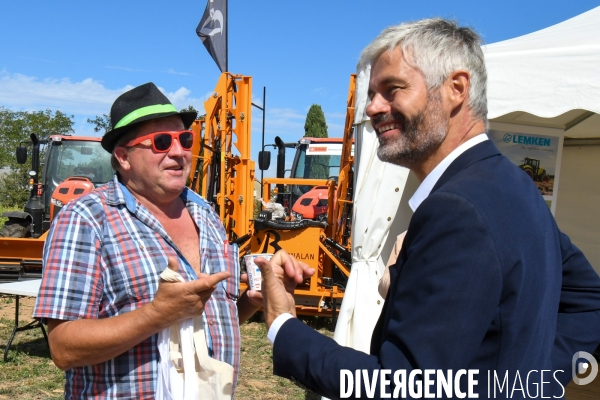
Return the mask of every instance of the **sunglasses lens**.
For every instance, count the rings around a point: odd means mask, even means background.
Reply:
[[[172,139],[171,135],[167,134],[159,134],[154,137],[154,146],[157,151],[166,151],[170,149],[172,143]]]
[[[193,142],[193,137],[192,133],[188,132],[181,132],[179,136],[179,141],[183,149],[188,150],[192,148]]]

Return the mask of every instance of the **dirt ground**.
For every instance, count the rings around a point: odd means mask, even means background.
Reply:
[[[49,356],[47,347],[39,328],[25,332],[18,333],[11,349],[11,361],[0,366],[0,400],[19,398],[44,399],[57,398],[62,392],[63,379],[62,374],[55,366]],[[319,399],[320,397],[297,386],[288,380],[273,376],[272,369],[271,346],[266,337],[266,330],[259,314],[252,321],[241,326],[242,346],[241,366],[236,394],[236,398],[249,400],[292,399],[306,400]],[[0,358],[12,330],[15,310],[15,300],[13,296],[0,295],[0,345]],[[21,297],[19,305],[19,325],[22,326],[31,321],[35,299],[31,297]],[[331,336],[332,332],[322,327],[324,322],[317,320],[315,326],[324,334]],[[35,343],[39,348],[32,352],[28,343]]]
[[[542,195],[552,196],[553,194],[554,179],[553,178],[549,180],[550,181],[545,183],[543,182],[534,182],[538,189]]]
[[[17,398],[46,399],[56,399],[61,397],[63,381],[62,374],[54,365],[48,354],[46,345],[39,330],[37,329],[18,334],[15,340],[16,348],[21,347],[21,353],[0,368],[0,400],[7,400]],[[312,400],[321,398],[315,394],[298,387],[289,381],[272,375],[271,347],[266,338],[266,330],[259,317],[241,327],[242,341],[242,362],[237,389],[236,398],[253,400],[286,399]],[[0,330],[3,334],[0,341],[4,345],[9,337],[4,337],[12,330],[12,326],[4,326],[14,321],[15,303],[14,297],[0,295]],[[566,389],[566,399],[571,400],[600,399],[600,376],[589,385],[581,387],[571,383]],[[22,297],[20,303],[20,326],[31,320],[35,299],[30,297]],[[331,327],[323,328],[331,320],[319,318],[306,321],[328,337],[332,335]],[[34,348],[28,345],[37,342]]]
[[[0,318],[4,318],[14,320],[15,314],[15,301],[14,296],[8,296],[0,295]],[[25,322],[31,320],[32,315],[35,302],[35,298],[31,297],[21,297],[19,304],[19,318],[21,322]]]

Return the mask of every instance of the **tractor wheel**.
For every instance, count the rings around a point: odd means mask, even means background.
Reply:
[[[547,174],[544,175],[541,177],[541,181],[544,183],[548,183],[550,178],[549,179],[549,175],[545,175]]]
[[[0,231],[0,237],[19,238],[24,238],[30,236],[30,225],[23,221],[17,221],[9,219],[4,225]]]
[[[533,180],[534,178],[533,171],[530,169],[524,169],[523,171]]]

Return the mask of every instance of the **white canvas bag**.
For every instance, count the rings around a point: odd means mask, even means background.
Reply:
[[[231,399],[233,390],[233,367],[226,363],[209,357],[202,315],[173,325],[159,332],[158,343],[160,358],[158,365],[156,400],[220,400]],[[170,282],[184,281],[180,274],[167,268],[161,274],[161,278]]]

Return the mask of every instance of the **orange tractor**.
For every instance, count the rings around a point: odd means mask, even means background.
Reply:
[[[238,246],[241,263],[246,253],[270,253],[283,249],[316,269],[316,274],[297,287],[295,297],[298,313],[306,315],[334,314],[343,296],[345,283],[350,273],[353,164],[352,150],[354,109],[355,75],[351,76],[348,96],[346,121],[343,139],[304,138],[294,144],[286,144],[277,137],[278,156],[277,177],[264,179],[264,202],[284,211],[279,217],[266,208],[255,209],[257,202],[254,196],[255,162],[250,159],[252,77],[225,73],[221,74],[213,94],[205,103],[205,116],[194,122],[191,128],[196,132],[196,139],[192,149],[193,157],[188,186],[212,204],[224,225],[230,242]],[[33,151],[29,201],[22,212],[8,214],[9,226],[18,225],[22,228],[8,228],[14,237],[0,237],[0,281],[40,277],[42,251],[46,231],[57,211],[68,201],[111,179],[110,155],[101,148],[99,138],[59,136],[51,137],[46,144],[32,136]],[[284,178],[285,148],[297,150],[291,177]],[[37,181],[40,146],[46,146],[46,157],[41,184]],[[259,164],[262,170],[269,168],[270,152],[259,153]],[[19,161],[26,162],[27,148],[18,148],[17,153]],[[271,202],[271,193],[276,193],[275,201]],[[301,204],[310,200],[309,206]]]
[[[54,135],[47,140],[39,140],[36,134],[30,136],[32,165],[29,184],[30,195],[23,211],[14,211],[6,212],[1,216],[9,218],[0,232],[0,281],[9,281],[40,278],[42,251],[47,231],[53,218],[67,202],[88,192],[111,179],[114,174],[110,164],[110,155],[103,150],[100,144],[100,138]],[[29,147],[19,146],[16,151],[17,161],[21,164],[26,164]],[[38,178],[41,154],[45,154],[41,182]]]

